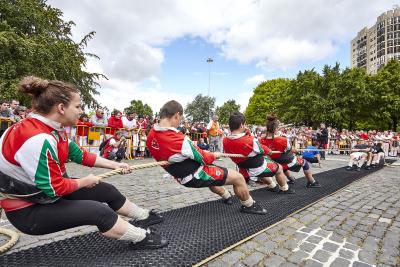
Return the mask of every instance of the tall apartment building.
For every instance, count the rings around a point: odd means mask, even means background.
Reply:
[[[384,13],[377,18],[377,22],[370,28],[365,27],[357,33],[357,35],[351,42],[351,68],[357,67],[366,69],[367,73],[374,74],[391,59],[394,58],[400,60],[400,8],[397,7]]]

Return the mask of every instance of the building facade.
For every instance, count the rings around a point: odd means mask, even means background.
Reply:
[[[390,59],[395,58],[400,60],[400,8],[397,7],[392,10],[387,11],[378,17],[375,25],[369,28],[366,27],[359,31],[356,36],[351,42],[351,56],[350,60],[352,69],[353,68],[357,67],[366,69],[367,73],[372,74],[376,74],[378,70],[386,64]]]

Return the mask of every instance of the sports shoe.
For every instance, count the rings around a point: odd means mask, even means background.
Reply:
[[[295,184],[295,177],[291,176],[287,177],[287,179],[290,180],[286,183],[291,184]]]
[[[366,166],[365,169],[367,170],[371,170],[373,168],[370,166]]]
[[[320,188],[321,186],[319,182],[318,181],[314,181],[314,183],[312,183],[308,182],[306,185],[307,188]]]
[[[227,205],[232,205],[233,203],[232,197],[233,199],[232,194],[230,197],[226,199],[222,199],[223,203]]]
[[[137,227],[144,228],[146,229],[148,226],[160,223],[164,221],[164,218],[153,210],[152,209],[149,213],[149,214],[148,218],[141,220],[133,221],[132,224]]]
[[[352,171],[353,169],[353,167],[349,166],[347,167],[346,168],[347,171]]]
[[[264,215],[267,214],[267,210],[261,207],[258,203],[254,202],[252,206],[248,207],[242,205],[240,211],[245,213],[254,214]]]
[[[289,187],[288,190],[285,191],[281,190],[278,192],[281,194],[295,194],[295,190],[294,190]]]
[[[268,188],[266,188],[267,190],[272,192],[279,193],[280,189],[279,190],[279,185],[278,184],[273,188],[266,187]]]
[[[355,171],[360,172],[361,171],[361,167],[357,167],[355,170]]]
[[[130,245],[131,248],[135,250],[148,249],[156,249],[164,247],[168,245],[168,241],[160,235],[148,229],[146,233],[146,237],[142,241],[135,243],[132,242]]]

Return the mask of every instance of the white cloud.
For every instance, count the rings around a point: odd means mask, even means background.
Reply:
[[[265,81],[266,81],[266,79],[264,75],[265,74],[259,74],[255,75],[246,79],[244,83],[246,85],[258,85],[260,82]]]
[[[243,92],[239,94],[238,94],[236,102],[241,105],[240,106],[241,112],[244,112],[248,104],[250,98],[253,94],[253,91],[245,91],[247,92]]]
[[[72,19],[77,25],[73,30],[75,40],[79,40],[87,33],[93,30],[98,33],[89,43],[87,50],[100,56],[101,60],[96,63],[91,62],[86,65],[90,71],[99,70],[111,79],[107,84],[115,95],[121,95],[125,89],[118,86],[117,80],[135,84],[159,75],[165,57],[163,48],[176,38],[193,37],[204,39],[217,47],[225,58],[248,64],[254,64],[264,69],[272,70],[293,68],[302,63],[314,62],[334,55],[340,45],[349,41],[363,26],[371,26],[379,15],[392,7],[393,2],[388,0],[330,0],[326,1],[314,0],[295,1],[291,0],[260,1],[246,0],[202,0],[163,0],[134,1],[126,0],[81,0],[77,6],[77,1],[49,0],[48,3],[63,10],[66,20]],[[156,90],[161,90],[160,81]],[[158,101],[152,97],[150,101]],[[101,101],[109,101],[102,97]]]

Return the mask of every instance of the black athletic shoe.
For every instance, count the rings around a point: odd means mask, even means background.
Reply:
[[[160,223],[164,221],[164,218],[153,210],[152,209],[149,213],[149,214],[148,218],[142,220],[134,221],[132,224],[137,227],[144,228],[146,229],[148,226]]]
[[[279,186],[277,185],[273,188],[266,187],[268,188],[266,188],[267,190],[272,192],[279,193],[280,191]]]
[[[355,170],[355,171],[360,172],[361,170],[360,166],[359,168],[358,166]]]
[[[289,187],[289,189],[285,191],[281,190],[280,191],[279,193],[282,194],[295,194],[295,190],[294,190]]]
[[[160,235],[156,233],[149,230],[146,234],[146,238],[141,241],[136,243],[131,243],[130,246],[133,250],[156,249],[164,247],[168,245],[168,241]]]
[[[314,181],[314,183],[312,183],[308,182],[306,185],[307,188],[320,188],[321,186],[319,182],[318,181]]]
[[[295,177],[291,176],[286,178],[288,179],[288,182],[286,183],[291,184],[295,184]]]
[[[256,214],[263,215],[267,214],[267,210],[263,208],[258,204],[255,201],[252,206],[248,207],[242,205],[241,209],[239,210],[242,212],[252,214]]]
[[[367,170],[371,170],[373,168],[370,166],[366,166],[365,169]]]
[[[230,197],[226,199],[222,199],[223,203],[227,205],[232,205],[233,204],[233,200],[232,197],[233,199],[232,194]]]
[[[347,167],[346,168],[347,171],[352,171],[353,169],[353,167],[349,166]]]

